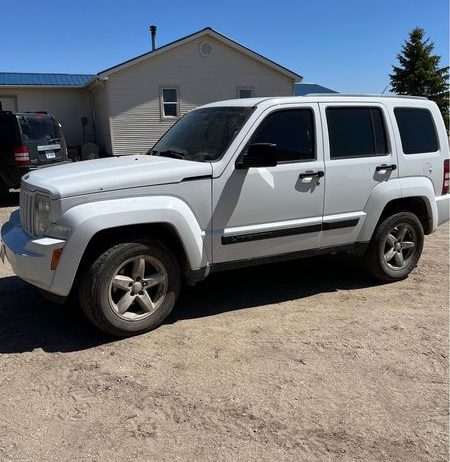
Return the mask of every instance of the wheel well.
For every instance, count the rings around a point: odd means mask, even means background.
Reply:
[[[418,217],[423,227],[425,234],[430,234],[432,229],[432,216],[428,209],[425,199],[421,197],[408,197],[406,198],[396,199],[389,202],[385,207],[381,215],[377,225],[383,221],[387,217],[395,213],[406,211],[413,213]]]
[[[129,225],[101,230],[92,237],[86,248],[76,274],[74,286],[77,285],[80,276],[93,260],[114,245],[123,242],[132,242],[135,240],[144,239],[149,237],[158,239],[165,243],[166,246],[174,252],[180,266],[181,273],[183,280],[189,277],[191,270],[185,249],[177,232],[171,225],[164,223],[151,223],[153,224],[135,225]]]

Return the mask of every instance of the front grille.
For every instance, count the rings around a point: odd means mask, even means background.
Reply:
[[[22,227],[28,234],[33,235],[33,209],[34,193],[22,188],[20,192],[20,218]]]

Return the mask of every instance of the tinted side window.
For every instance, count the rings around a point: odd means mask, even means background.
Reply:
[[[330,144],[330,155],[332,159],[338,158],[357,157],[362,157],[378,155],[383,155],[388,152],[385,127],[382,114],[380,108],[356,107],[338,107],[334,108],[327,108],[326,113]]]
[[[311,109],[293,109],[291,110],[278,111],[271,114],[264,119],[252,137],[250,143],[272,143],[277,145],[279,153],[279,162],[311,160],[315,159],[315,142],[313,112]]]
[[[434,152],[438,150],[438,141],[431,113],[427,109],[415,108],[395,108],[394,111],[400,133],[403,150],[404,154],[412,154],[419,153]]]

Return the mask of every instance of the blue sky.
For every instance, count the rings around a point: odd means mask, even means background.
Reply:
[[[304,81],[320,83],[342,92],[382,92],[387,83],[392,64],[404,38],[412,27],[421,25],[436,44],[436,52],[443,57],[442,64],[447,66],[449,51],[449,13],[448,0],[361,0],[233,1],[129,0],[125,1],[103,0],[30,0],[12,1],[0,0],[1,12],[0,45],[0,71],[94,73],[150,50],[149,24],[158,25],[157,45],[162,45],[209,26],[271,59],[304,76]]]

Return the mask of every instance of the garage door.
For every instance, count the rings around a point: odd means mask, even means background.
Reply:
[[[16,96],[8,96],[0,95],[0,101],[2,106],[2,110],[16,112],[17,110],[17,100]]]

